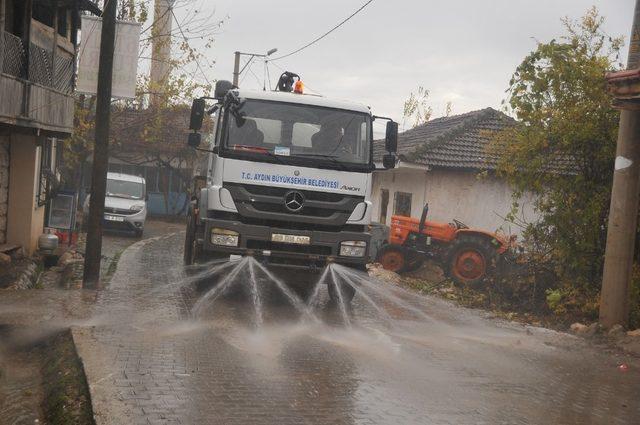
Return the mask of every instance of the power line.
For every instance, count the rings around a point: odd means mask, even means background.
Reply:
[[[282,59],[293,55],[307,48],[321,40],[339,28],[355,16],[375,0],[368,0],[367,2],[345,19],[332,28],[328,31],[305,45],[285,55],[280,56],[270,60],[274,61]]]
[[[251,66],[249,66],[249,71],[254,77],[260,86],[260,84],[261,82],[259,78],[256,73],[252,70]],[[264,80],[263,82],[262,81],[264,87]]]
[[[253,57],[252,57],[248,59],[243,66],[243,68],[247,68],[247,66],[250,70],[252,59],[253,61]],[[238,85],[241,86],[244,81],[249,73],[250,72],[246,72],[242,77]]]
[[[207,83],[208,85],[212,86],[212,84],[204,72],[199,62],[197,55],[194,55],[193,57],[197,67],[200,71],[203,77]],[[181,34],[184,40],[188,40],[174,12],[173,7],[174,6],[169,6],[170,11],[174,18]]]

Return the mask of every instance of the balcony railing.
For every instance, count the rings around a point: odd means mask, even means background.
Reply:
[[[3,73],[51,88],[64,93],[72,93],[74,86],[74,57],[64,50],[57,48],[55,57],[52,51],[38,46],[31,42],[26,50],[22,40],[14,35],[6,32],[2,32],[4,49],[0,52],[3,56],[1,63]]]
[[[32,43],[26,48],[21,39],[7,32],[0,32],[0,91],[2,98],[0,105],[0,123],[16,126],[49,131],[61,135],[71,134],[73,127],[74,100],[73,96],[74,82],[74,56],[69,51],[58,47],[55,53]]]
[[[2,31],[0,36],[4,39],[0,41],[3,48],[0,52],[2,56],[2,72],[6,74],[20,78],[26,77],[26,53],[21,39],[15,35]]]

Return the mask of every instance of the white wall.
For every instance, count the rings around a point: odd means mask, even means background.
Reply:
[[[412,193],[412,217],[420,218],[425,201],[429,203],[429,220],[448,222],[455,218],[471,226],[493,231],[500,229],[509,234],[520,234],[522,229],[505,222],[504,217],[510,212],[512,203],[512,189],[507,183],[494,177],[477,178],[477,172],[450,170],[430,170],[400,168],[394,170],[375,172],[373,180],[373,200],[374,206],[373,219],[378,221],[380,217],[380,198],[382,189],[389,189],[389,201],[386,225],[390,225],[390,219],[394,212],[394,195],[396,191]],[[524,210],[524,218],[528,221],[535,221],[537,216],[533,209],[532,196],[526,196],[519,201]]]

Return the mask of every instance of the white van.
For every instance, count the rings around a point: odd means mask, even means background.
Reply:
[[[145,179],[138,176],[109,172],[107,175],[107,182],[103,223],[105,230],[117,230],[133,232],[137,237],[141,237],[144,230],[144,226],[147,214],[147,207],[146,203],[147,197]],[[87,223],[89,212],[89,196],[87,196],[83,206],[83,214],[84,218],[83,223]]]

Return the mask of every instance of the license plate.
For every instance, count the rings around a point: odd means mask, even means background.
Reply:
[[[308,236],[293,235],[283,234],[272,234],[272,241],[277,242],[294,244],[305,245],[310,245],[310,237]]]
[[[104,218],[108,221],[120,222],[124,222],[124,217],[119,216],[105,215]]]

